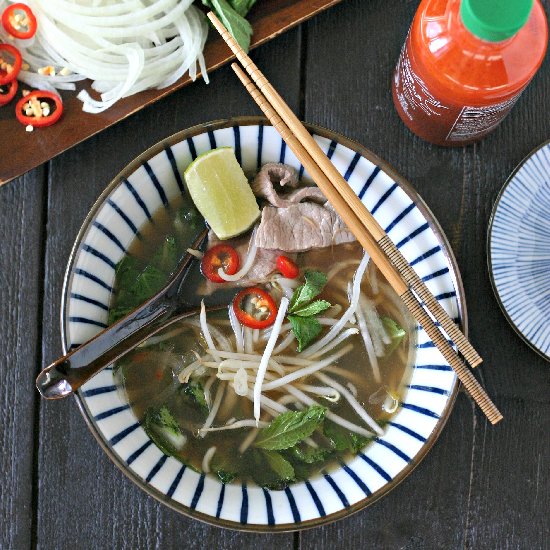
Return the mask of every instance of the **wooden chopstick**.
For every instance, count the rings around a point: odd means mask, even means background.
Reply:
[[[208,17],[241,63],[256,85],[286,125],[328,178],[330,183],[338,189],[338,193],[358,216],[380,247],[388,257],[406,283],[410,286],[423,302],[434,318],[438,321],[470,365],[474,368],[481,363],[482,359],[458,327],[445,311],[401,253],[356,194],[347,183],[339,172],[267,79],[226,29],[213,12],[209,12]]]
[[[237,64],[233,63],[232,68],[255,101],[313,179],[324,193],[363,247],[371,257],[391,286],[401,298],[415,319],[419,323],[454,370],[467,391],[482,410],[493,425],[502,420],[502,415],[470,371],[453,349],[396,270],[357,215],[342,198],[331,184],[326,175],[282,120],[267,99]]]

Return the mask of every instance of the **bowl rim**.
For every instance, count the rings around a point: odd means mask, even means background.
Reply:
[[[521,160],[506,179],[495,199],[489,220],[487,232],[486,244],[487,264],[491,286],[497,302],[505,318],[513,329],[526,344],[541,357],[550,363],[550,354],[546,354],[540,349],[535,346],[519,329],[508,312],[500,296],[495,280],[492,262],[492,250],[491,245],[493,228],[498,208],[502,199],[508,188],[515,178],[518,173],[523,167],[533,156],[546,147],[550,146],[550,138],[534,148],[526,155]]]
[[[457,378],[452,391],[436,426],[414,458],[393,479],[371,495],[350,506],[328,515],[298,523],[290,523],[270,525],[240,524],[208,515],[176,502],[145,482],[128,468],[124,461],[108,446],[97,427],[91,420],[80,392],[73,394],[79,409],[89,429],[110,460],[132,481],[145,492],[170,508],[192,519],[196,519],[210,525],[244,532],[267,533],[301,531],[337,521],[353,514],[371,505],[387,494],[408,477],[428,453],[440,435],[454,407],[460,384]],[[238,116],[225,119],[219,119],[196,125],[172,134],[148,148],[127,164],[110,182],[95,201],[77,233],[69,258],[63,281],[62,297],[60,307],[60,328],[63,352],[67,354],[65,312],[68,301],[69,285],[73,266],[80,248],[80,244],[90,223],[108,196],[123,179],[131,174],[146,161],[168,147],[192,137],[211,131],[238,126],[272,126],[266,117],[259,116]],[[455,288],[458,312],[464,334],[468,336],[468,322],[465,293],[457,262],[450,244],[437,219],[412,185],[387,162],[358,142],[322,126],[303,122],[309,132],[336,142],[358,153],[376,165],[395,181],[419,209],[442,247],[442,251],[451,268],[448,274]]]

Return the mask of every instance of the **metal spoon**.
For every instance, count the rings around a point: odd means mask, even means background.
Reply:
[[[182,259],[176,270],[164,288],[146,302],[117,322],[105,329],[90,340],[56,361],[41,371],[36,380],[36,387],[45,399],[60,399],[70,395],[104,368],[126,354],[149,337],[160,331],[169,325],[189,316],[197,314],[199,310],[181,299],[180,292],[192,265],[193,256],[187,253]],[[191,248],[198,248],[206,237],[208,231],[206,228],[193,244]]]

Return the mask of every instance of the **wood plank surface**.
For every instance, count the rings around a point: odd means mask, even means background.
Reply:
[[[70,399],[57,402],[41,402],[38,465],[39,489],[37,503],[36,548],[77,548],[93,539],[93,548],[139,549],[168,548],[245,548],[253,546],[292,548],[294,536],[290,534],[273,537],[222,530],[187,518],[162,505],[135,486],[105,455],[87,428],[75,402]],[[48,228],[45,259],[44,331],[43,336],[46,361],[51,361],[61,353],[58,321],[63,274],[73,242],[84,218],[99,194],[121,168],[144,150],[172,133],[202,122],[239,115],[256,114],[256,108],[228,67],[212,74],[212,82],[208,86],[201,82],[177,92],[164,100],[160,109],[156,106],[145,109],[140,115],[122,122],[52,161],[49,181]],[[290,100],[295,109],[298,105],[299,94],[300,30],[294,30],[262,48],[255,57]],[[79,527],[67,529],[67,525]]]
[[[37,371],[60,354],[59,310],[62,281],[72,243],[89,208],[116,173],[143,150],[172,133],[207,120],[259,113],[228,67],[214,73],[210,87],[200,81],[173,94],[57,157],[54,161],[1,188],[0,308],[3,324],[0,343],[5,351],[0,377],[0,469],[0,549],[170,549],[174,548],[267,549],[399,548],[412,549],[550,548],[550,474],[548,466],[550,459],[550,365],[524,344],[505,320],[494,297],[487,272],[486,232],[493,203],[507,176],[528,152],[550,137],[548,110],[550,91],[550,63],[548,58],[503,125],[477,145],[452,150],[431,146],[409,133],[396,114],[390,96],[390,76],[418,2],[386,2],[382,0],[347,0],[252,53],[256,62],[301,117],[354,138],[393,165],[420,192],[450,239],[460,267],[467,296],[471,340],[486,360],[476,373],[504,414],[504,422],[492,428],[465,395],[461,394],[440,439],[413,473],[382,500],[344,520],[296,534],[258,535],[221,529],[191,520],[162,505],[135,486],[113,465],[97,444],[73,401],[39,402],[33,383]],[[0,138],[3,147],[7,144],[5,132]],[[550,0],[543,0],[548,14]]]
[[[0,233],[2,240],[0,259],[0,316],[2,323],[0,342],[3,358],[0,374],[0,470],[1,474],[0,491],[0,549],[28,548],[31,540],[33,481],[33,451],[37,435],[35,423],[35,409],[37,398],[34,389],[35,366],[40,363],[41,351],[39,345],[39,320],[42,304],[39,298],[42,284],[43,194],[45,169],[41,168],[31,172],[17,181],[11,186],[0,189]]]
[[[495,300],[488,277],[486,258],[486,234],[493,203],[507,176],[522,158],[550,135],[550,120],[547,115],[550,80],[550,69],[548,59],[506,121],[495,132],[473,147],[448,149],[431,146],[411,134],[401,122],[393,107],[390,91],[390,76],[418,3],[394,3],[390,11],[382,0],[367,2],[346,2],[306,24],[307,54],[305,86],[305,120],[335,129],[361,142],[390,163],[416,187],[438,219],[450,239],[460,267],[467,296],[471,340],[485,359],[477,374],[504,414],[504,422],[492,428],[465,395],[459,395],[456,407],[439,441],[416,471],[387,497],[347,520],[301,534],[301,548],[329,548],[335,545],[354,548],[548,548],[550,529],[547,519],[550,507],[548,459],[550,455],[549,425],[550,399],[548,395],[549,365],[522,343],[505,320]],[[346,41],[332,28],[346,29]]]

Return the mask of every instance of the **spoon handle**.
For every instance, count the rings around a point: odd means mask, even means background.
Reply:
[[[36,380],[36,387],[45,399],[58,399],[68,396],[101,370],[124,355],[150,336],[165,326],[175,310],[175,306],[169,303],[159,302],[154,298],[113,325],[109,327],[84,344],[57,360],[40,372]]]
[[[175,273],[164,288],[142,305],[117,322],[107,328],[88,341],[51,364],[41,371],[36,380],[36,387],[45,399],[59,399],[68,396],[101,370],[121,357],[145,340],[172,322],[196,313],[196,309],[180,303],[178,298],[179,292],[194,258],[191,254],[186,254]],[[206,231],[199,236],[192,247],[196,248],[204,239]]]

